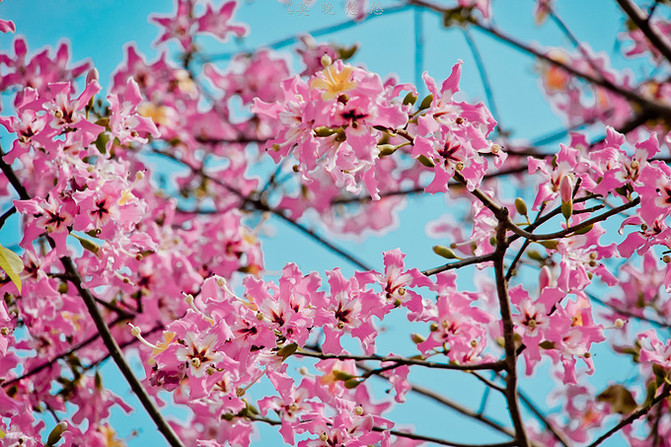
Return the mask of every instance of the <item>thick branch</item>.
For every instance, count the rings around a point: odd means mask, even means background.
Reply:
[[[497,230],[497,243],[495,253],[494,266],[497,292],[501,314],[505,344],[507,377],[506,378],[506,397],[510,414],[515,430],[516,439],[521,447],[525,447],[529,445],[519,406],[517,390],[517,373],[516,369],[517,357],[514,336],[514,328],[508,295],[507,282],[505,277],[503,264],[507,248],[506,241],[506,222],[500,218]],[[504,216],[508,220],[507,209],[503,207],[505,211]]]
[[[113,359],[136,395],[149,415],[157,426],[158,429],[172,447],[185,447],[172,428],[163,417],[154,404],[149,395],[133,372],[125,359],[121,350],[112,335],[96,305],[95,299],[88,289],[83,286],[82,280],[72,260],[68,257],[62,257],[60,259],[71,282],[77,289],[85,304],[104,343]]]
[[[667,61],[671,63],[671,45],[666,36],[653,26],[640,8],[630,0],[616,0],[622,9],[643,33],[652,45],[655,48],[664,56]]]

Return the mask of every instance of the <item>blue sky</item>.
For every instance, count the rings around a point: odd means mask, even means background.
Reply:
[[[18,34],[25,35],[31,52],[48,45],[53,47],[64,38],[71,42],[73,60],[90,59],[100,72],[102,88],[108,87],[111,73],[123,58],[125,43],[135,42],[140,51],[152,59],[158,54],[153,45],[158,28],[146,22],[149,13],[169,14],[174,7],[171,1],[163,0],[30,0],[4,0],[0,5],[0,18],[15,20]],[[426,70],[437,80],[444,79],[458,59],[464,60],[461,88],[465,100],[485,100],[484,90],[471,53],[460,28],[442,29],[439,16],[428,12],[417,13],[410,9],[395,13],[389,12],[398,2],[381,1],[382,13],[359,25],[323,36],[317,41],[334,41],[344,45],[360,43],[360,49],[353,61],[383,75],[394,73],[404,82],[415,82],[418,72]],[[491,81],[502,124],[518,138],[532,139],[560,128],[563,123],[555,117],[539,90],[533,60],[472,29],[472,36],[483,56]],[[322,0],[316,0],[308,15],[289,14],[288,5],[271,0],[242,0],[235,20],[250,24],[250,36],[224,45],[204,40],[205,52],[220,53],[257,48],[266,43],[347,20],[343,0],[332,0],[334,15],[321,13]],[[400,215],[401,225],[386,234],[361,240],[341,239],[339,243],[352,249],[369,264],[381,269],[382,251],[399,247],[407,254],[407,264],[425,269],[442,263],[431,252],[431,246],[437,242],[424,237],[425,223],[449,211],[449,207],[441,197],[418,197],[410,200]],[[589,42],[593,49],[611,54],[616,46],[616,36],[624,25],[612,0],[565,0],[557,4],[558,12],[574,30],[579,39]],[[287,262],[296,262],[305,270],[323,271],[340,265],[347,273],[353,270],[332,254],[298,236],[280,222],[273,222],[280,237],[265,239],[268,270],[278,270]],[[400,422],[414,422],[421,433],[438,435],[447,433],[450,440],[468,442],[474,430],[484,435],[483,442],[502,440],[494,436],[486,438],[488,431],[420,399],[415,399],[394,414]],[[522,40],[570,48],[564,36],[550,23],[539,29],[533,22],[531,0],[494,0],[494,22]],[[482,387],[465,374],[449,373],[450,376],[418,375],[421,381],[436,383],[439,390],[472,407],[477,407]],[[116,412],[113,422],[122,437],[139,428],[139,436],[128,441],[130,446],[164,444],[143,412],[139,410],[131,418]],[[387,332],[400,332],[379,349],[389,350],[400,345],[410,348],[400,321],[391,320]],[[121,394],[128,395],[127,386],[120,380],[113,363],[102,368],[105,379]],[[522,387],[542,397],[547,389],[540,373],[535,380],[524,382]],[[642,62],[628,62],[616,57],[612,63],[617,67],[630,66],[636,75],[649,68]],[[3,244],[17,243],[18,236],[15,222],[0,233]],[[263,430],[263,440],[252,445],[272,446],[280,443],[270,430]],[[418,57],[414,29],[420,23],[423,30],[423,50]],[[2,35],[0,39],[0,51],[10,51],[13,35]],[[629,372],[606,371],[597,378],[602,383]],[[472,269],[460,281],[464,287],[472,287]],[[503,402],[490,404],[501,410],[499,420],[506,422]],[[5,150],[9,145],[5,134],[0,134]],[[174,54],[176,46],[162,48]],[[139,409],[139,405],[130,395],[129,400]],[[168,411],[182,418],[183,412]],[[450,6],[450,1],[436,2]],[[600,357],[608,361],[605,353]]]

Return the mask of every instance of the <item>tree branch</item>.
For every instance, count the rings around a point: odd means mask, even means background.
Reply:
[[[507,374],[506,379],[506,398],[511,419],[515,428],[515,437],[521,447],[527,447],[529,443],[519,407],[517,388],[517,373],[516,369],[517,357],[514,336],[514,328],[508,295],[507,281],[504,275],[504,259],[507,248],[506,239],[506,221],[509,220],[507,208],[502,208],[503,212],[497,228],[497,240],[495,252],[494,266],[497,292],[502,321],[505,345],[505,357]]]
[[[671,394],[671,387],[666,387],[662,393],[653,399],[649,406],[641,408],[623,419],[616,425],[594,441],[586,447],[595,447],[601,444],[611,436],[637,419],[645,415],[656,405],[661,402]]]
[[[169,158],[180,163],[202,177],[222,187],[239,198],[245,203],[250,203],[256,210],[269,212],[287,223],[291,226],[319,244],[325,247],[357,267],[363,270],[371,270],[372,268],[352,254],[337,246],[300,223],[286,215],[283,210],[270,207],[258,199],[254,199],[246,196],[236,188],[220,180],[205,173],[203,169],[195,167],[189,163],[176,156],[153,148],[152,152]]]
[[[409,357],[382,356],[374,355],[354,355],[346,354],[342,355],[328,354],[316,351],[309,351],[301,350],[294,353],[297,355],[322,359],[330,359],[347,360],[362,361],[395,362],[398,366],[407,365],[414,365],[429,368],[466,371],[483,370],[488,370],[499,371],[503,369],[505,365],[503,361],[469,365],[448,364],[428,361]]]
[[[657,49],[665,58],[671,64],[671,45],[665,35],[650,23],[649,19],[638,6],[629,0],[616,0],[621,8],[634,23],[641,30],[653,47]]]
[[[95,298],[88,289],[84,287],[79,273],[70,257],[65,256],[60,258],[69,280],[77,289],[86,306],[105,345],[118,367],[161,433],[172,447],[184,447],[181,441],[173,430],[160,413],[126,361],[121,350],[113,337],[96,304]],[[0,155],[0,168],[23,200],[30,200],[30,197],[11,167],[4,160]],[[52,239],[49,244],[54,245]]]

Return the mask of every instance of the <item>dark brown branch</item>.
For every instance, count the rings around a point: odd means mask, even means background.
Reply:
[[[0,229],[3,227],[7,219],[16,212],[16,208],[13,206],[0,216]]]
[[[88,289],[84,287],[82,280],[72,260],[68,257],[64,257],[60,258],[71,283],[76,287],[86,306],[103,341],[115,363],[151,418],[157,426],[158,429],[172,447],[185,447],[172,428],[163,417],[151,399],[149,395],[135,375],[126,361],[120,348],[117,344],[98,309],[94,298]]]
[[[507,209],[502,207],[502,211],[497,229],[497,242],[495,252],[494,267],[497,293],[502,320],[506,358],[505,356],[507,374],[506,379],[506,398],[511,419],[515,428],[515,437],[520,447],[527,447],[529,443],[519,407],[517,387],[517,373],[516,369],[517,359],[517,354],[514,337],[514,329],[507,287],[507,281],[504,275],[504,259],[507,248],[506,239],[506,223],[509,219]]]
[[[637,27],[641,30],[653,47],[657,49],[665,58],[671,64],[671,44],[663,33],[653,26],[640,8],[635,4],[629,0],[616,0],[622,9]]]
[[[511,221],[508,225],[509,229],[520,236],[528,239],[534,241],[548,240],[561,238],[575,232],[588,227],[596,223],[601,222],[612,216],[634,207],[640,203],[640,198],[636,197],[634,200],[612,209],[599,215],[557,232],[546,234],[534,234],[520,228]]]
[[[308,351],[302,350],[296,352],[295,355],[324,359],[332,359],[362,361],[393,362],[399,366],[406,365],[412,365],[421,366],[429,368],[466,371],[483,370],[501,371],[504,367],[503,361],[496,362],[468,365],[449,364],[434,362],[407,357],[384,356],[372,355],[352,355],[348,354],[342,355],[328,354],[316,351]]]
[[[467,417],[482,423],[499,432],[507,435],[511,437],[515,437],[511,430],[503,426],[499,423],[458,403],[453,401],[429,388],[410,383],[412,392],[421,395],[453,410]],[[372,371],[372,368],[367,367],[362,363],[357,363],[357,368],[366,372]],[[388,378],[380,374],[375,374],[382,379],[389,380]]]
[[[445,271],[456,269],[469,265],[492,261],[494,257],[492,253],[488,254],[482,255],[464,259],[460,261],[446,264],[442,266],[422,271],[423,275],[429,276]]]

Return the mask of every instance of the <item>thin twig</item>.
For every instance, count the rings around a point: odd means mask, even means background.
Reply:
[[[514,438],[513,432],[499,423],[460,404],[451,400],[432,389],[410,383],[410,390],[415,393],[421,395],[453,410],[467,417],[482,423],[499,432]],[[365,372],[373,370],[361,363],[357,363],[357,367]],[[388,381],[389,379],[383,375],[375,375]]]
[[[501,361],[477,364],[469,365],[449,364],[429,361],[407,357],[367,355],[354,355],[346,354],[340,355],[332,354],[328,354],[316,351],[299,350],[294,354],[297,355],[322,359],[330,359],[347,360],[362,361],[395,362],[398,366],[405,365],[414,365],[429,368],[466,371],[483,370],[490,370],[499,371],[504,368],[504,363]]]
[[[658,327],[663,328],[671,328],[671,324],[661,321],[646,317],[642,315],[637,314],[629,310],[620,308],[610,303],[599,298],[591,293],[586,293],[589,299],[599,304],[604,307],[606,307],[621,315],[636,319],[640,321],[643,321]]]
[[[476,64],[482,85],[484,90],[488,108],[497,122],[497,128],[500,135],[504,135],[505,133],[501,126],[501,116],[497,107],[489,77],[480,52],[468,29],[463,29],[463,34],[466,42],[470,50]]]
[[[671,106],[662,103],[656,100],[650,99],[645,97],[638,92],[615,84],[606,79],[597,78],[588,73],[583,73],[572,66],[559,60],[553,58],[523,41],[509,35],[492,25],[485,24],[474,20],[470,22],[473,26],[482,31],[520,51],[534,56],[539,59],[561,68],[565,71],[594,85],[600,86],[617,94],[630,101],[640,105],[643,108],[667,119],[671,119]],[[443,14],[450,8],[445,7],[423,0],[407,0],[409,4],[426,7],[428,9]]]
[[[445,265],[422,271],[423,275],[429,276],[445,271],[456,269],[469,265],[492,261],[494,256],[491,252],[490,254],[488,254],[467,258],[457,262],[445,264]]]
[[[57,356],[50,360],[31,369],[20,376],[13,378],[2,383],[3,387],[11,386],[13,384],[30,377],[55,364],[59,360],[73,354],[97,340],[100,337],[100,333],[95,333],[73,347],[69,350]],[[110,328],[121,322],[126,320],[126,318],[119,316],[108,324]]]
[[[521,401],[552,434],[564,447],[568,447],[571,445],[571,441],[560,431],[556,429],[553,425],[541,411],[537,407],[534,403],[522,390],[517,390]]]
[[[302,34],[307,34],[313,37],[319,37],[354,27],[362,23],[378,17],[388,16],[392,14],[404,11],[408,9],[408,5],[402,5],[394,7],[385,8],[384,15],[369,14],[363,21],[347,20],[331,25],[314,29]],[[298,42],[299,36],[295,34],[255,48],[245,49],[240,49],[233,52],[205,55],[198,55],[199,59],[204,62],[222,60],[227,60],[239,54],[253,54],[264,48],[268,48],[276,50],[286,47]]]
[[[264,212],[269,212],[284,221],[292,227],[328,249],[362,270],[371,270],[372,268],[352,254],[334,244],[285,214],[285,211],[280,209],[271,207],[259,200],[254,198],[248,197],[236,188],[224,182],[220,179],[209,175],[201,168],[195,167],[186,161],[172,154],[154,148],[151,152],[164,156],[180,163],[191,170],[194,173],[222,187],[239,198],[245,203],[249,203],[257,210]]]

